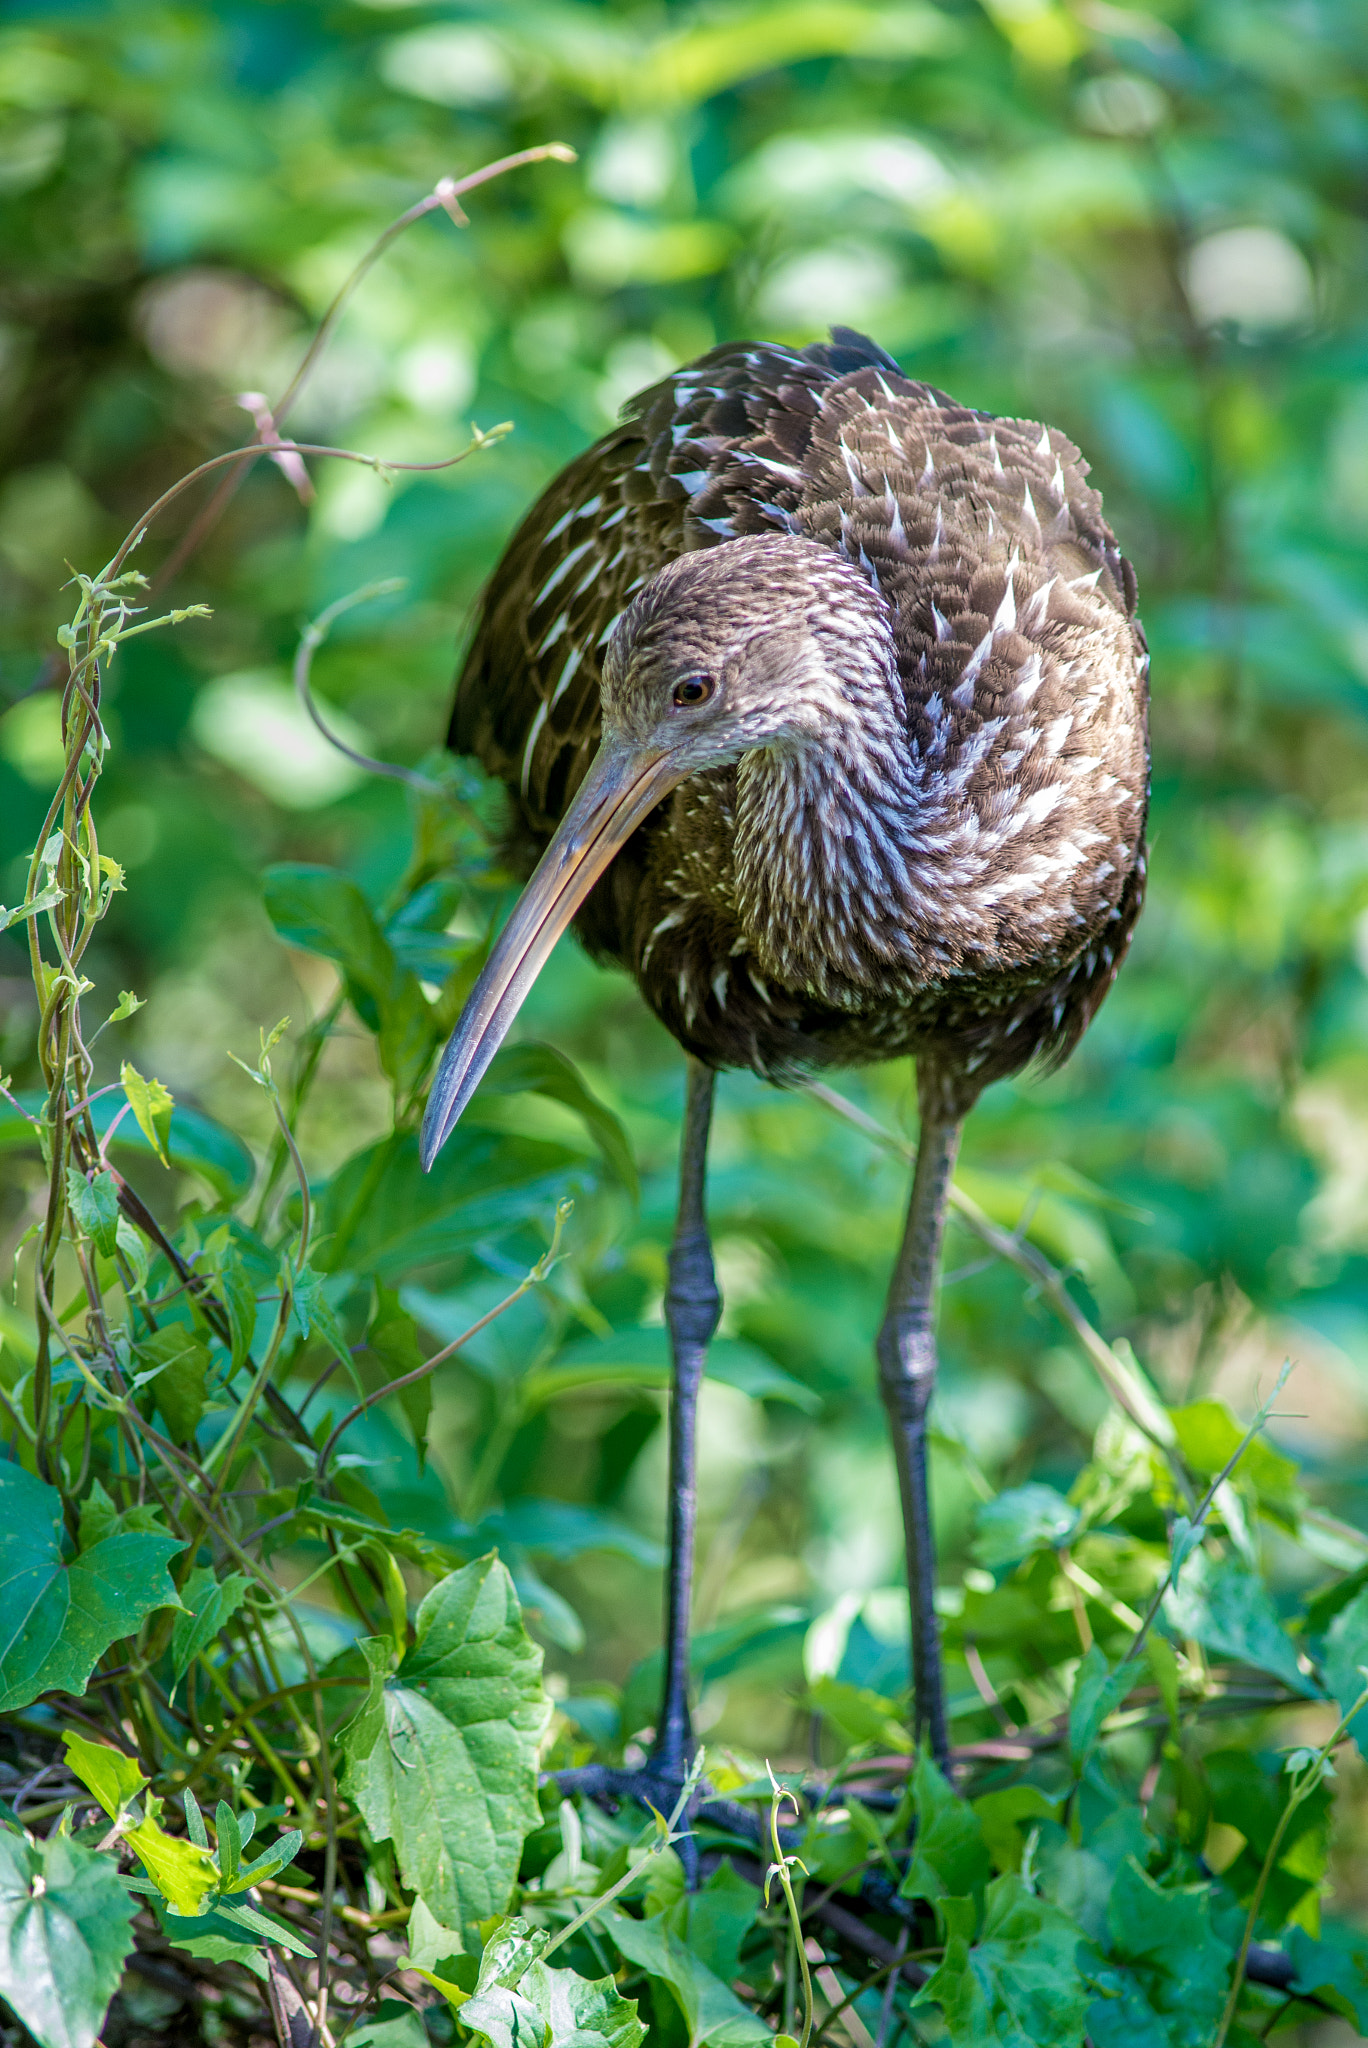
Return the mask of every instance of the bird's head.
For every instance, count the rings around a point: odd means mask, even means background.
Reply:
[[[839,744],[843,730],[866,719],[875,701],[886,712],[900,692],[888,610],[865,577],[826,546],[805,539],[749,537],[675,559],[646,584],[617,622],[604,654],[601,748],[491,954],[444,1052],[424,1118],[421,1156],[429,1167],[484,1073],[552,948],[612,859],[651,810],[685,779],[759,749],[786,751]]]

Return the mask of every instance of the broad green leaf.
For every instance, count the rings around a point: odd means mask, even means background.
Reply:
[[[133,1943],[131,1929],[135,1906],[120,1882],[113,1861],[59,1834],[34,1844],[8,1825],[0,1825],[0,1993],[43,2048],[93,2048]]]
[[[277,1875],[294,1861],[303,1845],[304,1837],[301,1830],[293,1829],[280,1836],[272,1847],[253,1861],[244,1864],[239,1868],[233,1890],[240,1891],[254,1887]],[[245,1828],[240,1839],[244,1847],[249,1837]]]
[[[376,1032],[381,1065],[403,1095],[409,1093],[421,1079],[437,1038],[437,1021],[415,975],[401,965],[362,893],[350,877],[330,868],[290,863],[268,868],[263,879],[263,899],[274,926],[289,942],[339,962],[345,973],[350,1000],[367,1027]]]
[[[1293,1926],[1283,1943],[1295,1967],[1292,1989],[1299,1994],[1318,1997],[1351,2021],[1361,2034],[1368,2031],[1368,1945],[1362,1939],[1340,1934],[1333,1940],[1314,1940],[1302,1927]]]
[[[1343,1713],[1347,1713],[1368,1685],[1360,1667],[1368,1666],[1368,1587],[1336,1615],[1326,1635],[1323,1662],[1326,1685]],[[1368,1757],[1368,1706],[1364,1706],[1350,1724],[1349,1732],[1362,1754]]]
[[[139,1341],[135,1347],[140,1373],[156,1375],[147,1381],[173,1440],[181,1445],[192,1441],[204,1411],[206,1380],[211,1362],[208,1347],[197,1333],[180,1324],[168,1324]]]
[[[813,1682],[809,1694],[813,1707],[829,1719],[855,1743],[875,1742],[885,1749],[908,1752],[914,1744],[894,1702],[867,1688],[857,1687],[824,1675]]]
[[[254,1337],[257,1314],[256,1290],[237,1245],[229,1239],[218,1255],[215,1268],[215,1287],[228,1313],[230,1350],[234,1369],[239,1368],[249,1355]]]
[[[219,1912],[213,1911],[190,1919],[178,1915],[159,1897],[152,1902],[163,1930],[172,1944],[190,1955],[213,1962],[236,1961],[265,1983],[270,1975],[259,1937],[254,1939]]]
[[[641,1921],[617,1909],[608,1909],[598,1922],[627,1959],[669,1986],[683,2015],[691,2048],[706,2042],[721,2044],[721,2048],[745,2048],[749,2043],[767,2044],[771,2037],[768,2029],[675,1933],[662,1915]]]
[[[1194,1886],[1164,1890],[1130,1857],[1117,1872],[1108,1905],[1108,1944],[1112,1967],[1089,1973],[1095,1997],[1087,2012],[1088,2035],[1096,2048],[1209,2048],[1227,1993],[1232,1957],[1210,1928],[1210,1887]]]
[[[1104,1720],[1121,1705],[1145,1672],[1138,1658],[1122,1664],[1112,1671],[1107,1658],[1095,1642],[1080,1662],[1075,1679],[1069,1714],[1069,1750],[1075,1769],[1081,1769],[1096,1744]]]
[[[169,1167],[170,1161],[167,1148],[174,1100],[169,1090],[157,1079],[147,1080],[126,1060],[120,1069],[120,1081],[138,1127],[163,1164]]]
[[[933,2002],[941,2006],[953,2048],[1080,2048],[1087,1996],[1076,1962],[1079,1929],[1061,1910],[1027,1891],[1018,1876],[1005,1874],[988,1884],[982,1933],[973,1946],[958,1932],[947,1942],[945,1959],[914,2002]]]
[[[611,1337],[580,1339],[562,1348],[553,1363],[528,1374],[523,1383],[523,1399],[534,1408],[559,1395],[584,1386],[622,1384],[668,1386],[672,1367],[668,1332],[663,1326],[649,1326],[614,1333]],[[710,1345],[705,1365],[706,1376],[755,1398],[782,1401],[812,1414],[821,1411],[821,1397],[780,1368],[756,1346],[737,1339],[715,1338]]]
[[[536,1794],[537,1746],[551,1710],[540,1685],[542,1654],[527,1635],[508,1571],[492,1554],[453,1573],[432,1588],[417,1612],[415,1643],[394,1671],[390,1643],[364,1644],[371,1667],[370,1697],[340,1739],[348,1761],[345,1784],[375,1840],[393,1840],[405,1883],[421,1894],[444,1924],[459,1929],[468,1946],[478,1947],[478,1923],[504,1908],[517,1868],[523,1840],[542,1820]]]
[[[112,1643],[132,1635],[151,1611],[178,1602],[165,1563],[185,1546],[181,1539],[131,1530],[109,1535],[67,1562],[63,1556],[61,1496],[15,1464],[0,1463],[0,1711],[15,1711],[51,1689],[82,1695],[95,1664]]]
[[[1040,1550],[1056,1548],[1071,1541],[1079,1523],[1079,1511],[1051,1487],[1037,1482],[1004,1492],[978,1508],[976,1520],[978,1533],[972,1551],[979,1563],[992,1568],[1015,1564]]]
[[[430,1971],[438,1968],[449,1957],[464,1954],[463,1944],[459,1933],[444,1926],[431,1911],[422,1897],[415,1900],[407,1926],[410,1960],[413,1967]]]
[[[68,1168],[67,1193],[68,1207],[77,1224],[103,1257],[111,1258],[116,1250],[119,1213],[117,1188],[112,1173],[106,1169],[98,1172],[90,1179],[75,1168]]]
[[[390,1379],[399,1378],[421,1367],[426,1355],[418,1341],[417,1328],[411,1315],[402,1306],[397,1293],[381,1285],[377,1290],[377,1309],[366,1335],[366,1343]],[[427,1450],[427,1431],[432,1405],[432,1374],[399,1391],[397,1398],[412,1433],[420,1471],[424,1468]]]
[[[1223,1402],[1209,1400],[1191,1403],[1171,1411],[1180,1450],[1193,1473],[1210,1481],[1225,1467],[1247,1433]],[[1258,1435],[1247,1444],[1232,1475],[1233,1483],[1253,1490],[1261,1506],[1288,1527],[1295,1528],[1305,1496],[1298,1483],[1298,1467]]]
[[[270,1945],[284,1947],[292,1953],[313,1958],[315,1951],[290,1924],[274,1916],[245,1905],[220,1900],[214,1911],[214,1917]]]
[[[627,1137],[618,1118],[593,1094],[571,1061],[552,1046],[531,1042],[503,1046],[496,1054],[478,1088],[471,1108],[478,1112],[479,1099],[529,1091],[559,1102],[578,1114],[597,1145],[611,1174],[636,1200],[639,1190],[636,1166]]]
[[[307,1262],[296,1269],[289,1269],[288,1283],[292,1292],[295,1317],[304,1338],[316,1333],[323,1340],[360,1392],[361,1386],[346,1338],[336,1313],[324,1290],[324,1277]]]
[[[182,1605],[189,1611],[177,1616],[171,1639],[171,1657],[174,1676],[178,1682],[192,1663],[240,1608],[252,1582],[244,1574],[234,1573],[219,1580],[211,1568],[196,1566],[188,1576],[181,1594]]]
[[[373,2015],[359,2023],[346,2037],[349,2048],[429,2048],[430,2038],[419,2013],[414,2007],[393,1999],[380,2001]]]
[[[911,1783],[916,1821],[911,1859],[900,1889],[903,1897],[932,1900],[964,1897],[983,1885],[990,1875],[990,1864],[981,1824],[972,1808],[956,1795],[927,1751],[922,1751]]]
[[[188,1839],[170,1836],[150,1814],[142,1822],[125,1830],[125,1839],[134,1850],[148,1874],[174,1911],[183,1917],[194,1918],[202,1912],[205,1899],[218,1888],[219,1874],[215,1860],[207,1851]]]
[[[585,1160],[567,1149],[479,1129],[461,1122],[452,1133],[429,1174],[422,1171],[415,1134],[397,1134],[352,1156],[323,1191],[318,1208],[319,1263],[331,1272],[345,1268],[392,1282],[409,1278],[413,1268],[446,1260],[476,1243],[534,1219],[548,1219],[555,1201],[584,1179]]]
[[[1315,1698],[1318,1688],[1301,1671],[1294,1646],[1280,1624],[1264,1581],[1233,1556],[1218,1560],[1208,1550],[1198,1549],[1183,1566],[1177,1583],[1165,1596],[1164,1613],[1175,1634],[1194,1638],[1215,1655],[1234,1658],[1275,1675],[1293,1690]]]
[[[1060,1800],[1050,1798],[1034,1785],[1020,1784],[980,1796],[972,1802],[972,1809],[979,1822],[989,1853],[998,1872],[1020,1871],[1026,1846],[1023,1824],[1056,1818]]]
[[[147,1783],[136,1761],[107,1744],[94,1742],[74,1731],[67,1731],[63,1738],[69,1768],[94,1796],[112,1820],[143,1790]]]
[[[740,1949],[762,1906],[761,1888],[741,1877],[725,1859],[703,1884],[670,1909],[668,1919],[671,1929],[720,1982],[728,1986],[738,1974]]]

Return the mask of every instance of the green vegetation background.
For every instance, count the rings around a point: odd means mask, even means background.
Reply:
[[[1002,1222],[1025,1224],[1173,1401],[1214,1393],[1247,1415],[1286,1353],[1300,1361],[1275,1439],[1294,1450],[1321,1505],[1368,1527],[1368,38],[1354,1],[937,5],[814,0],[744,7],[544,4],[131,4],[6,9],[0,51],[0,892],[12,905],[61,760],[55,696],[32,690],[67,604],[64,559],[91,569],[175,475],[247,434],[234,393],[283,389],[311,324],[378,229],[444,175],[553,137],[581,152],[475,194],[464,231],[437,215],[393,249],[360,292],[291,424],[298,434],[421,462],[508,418],[513,437],[450,474],[424,480],[321,464],[312,506],[262,464],[171,595],[214,605],[213,620],[128,647],[113,669],[101,844],[129,873],[88,972],[149,998],[118,1049],[238,1130],[264,1138],[265,1103],[227,1058],[287,1010],[299,1026],[332,1000],[333,970],[280,944],[262,908],[259,873],[272,860],[327,861],[383,892],[409,844],[403,792],[347,773],[298,722],[285,683],[300,622],[358,584],[400,574],[408,588],[348,620],[317,663],[318,688],[370,750],[411,763],[438,745],[467,608],[523,507],[636,389],[724,336],[812,340],[833,320],[866,326],[908,369],[977,406],[1054,421],[1082,444],[1138,577],[1155,666],[1152,898],[1120,985],[1064,1075],[994,1088],[972,1120],[962,1179]],[[700,1621],[714,1628],[701,1718],[747,1751],[796,1752],[806,1737],[791,1704],[812,1619],[898,1584],[897,1505],[869,1352],[903,1203],[903,1172],[812,1102],[737,1076],[723,1082],[711,1196],[730,1336],[756,1347],[813,1396],[807,1407],[710,1385],[705,1405]],[[532,1297],[439,1379],[426,1475],[394,1431],[367,1439],[367,1483],[418,1526],[528,1500],[577,1503],[601,1519],[527,1545],[559,1680],[592,1725],[655,1641],[663,1469],[658,1395],[637,1390],[558,1401],[498,1440],[499,1387],[554,1341],[657,1320],[682,1075],[676,1051],[625,984],[563,945],[519,1027],[566,1050],[627,1123],[644,1172],[640,1209],[608,1186],[580,1201],[558,1303]],[[947,1283],[935,1495],[951,1572],[965,1562],[984,1485],[1070,1484],[1103,1410],[1086,1365],[1014,1273],[998,1265]],[[300,1133],[320,1173],[389,1127],[370,1035],[342,1026]],[[470,1253],[428,1320],[449,1335],[540,1248],[527,1231]],[[22,948],[0,940],[0,1066],[31,1086],[34,1013]],[[870,1599],[847,1676],[889,1691],[900,1682],[895,1600]],[[904,1065],[850,1078],[850,1091],[894,1128],[911,1116]],[[1341,1833],[1337,1912],[1368,1899],[1351,1799]],[[30,1167],[4,1163],[5,1263],[29,1216]],[[475,936],[505,896],[494,868],[455,910],[456,938]],[[519,1127],[587,1145],[569,1114],[521,1104]],[[652,1679],[638,1671],[621,1733],[649,1719]],[[1311,1560],[1273,1557],[1290,1599]],[[951,1236],[949,1268],[978,1266],[974,1241]]]

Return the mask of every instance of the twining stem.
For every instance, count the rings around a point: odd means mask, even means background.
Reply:
[[[770,1879],[776,1877],[783,1891],[789,1918],[793,1948],[802,1977],[804,2000],[804,2022],[798,2048],[809,2048],[814,2018],[814,1997],[800,1909],[793,1888],[790,1866],[795,1863],[805,1869],[798,1857],[784,1853],[779,1832],[779,1812],[782,1801],[788,1799],[799,1812],[796,1798],[777,1784],[771,1766],[766,1765],[773,1791],[770,1805],[769,1826],[774,1859],[766,1872],[764,1897],[767,1905]]]
[[[1160,1610],[1164,1596],[1176,1578],[1185,1559],[1196,1546],[1206,1519],[1222,1485],[1228,1480],[1251,1443],[1263,1427],[1292,1370],[1292,1360],[1283,1365],[1273,1389],[1258,1411],[1236,1448],[1214,1479],[1195,1510],[1182,1541],[1175,1540],[1171,1549],[1169,1565],[1138,1628],[1120,1661],[1122,1666],[1138,1654]]]
[[[1269,1844],[1248,1910],[1227,1999],[1212,2048],[1223,2048],[1238,2007],[1248,1956],[1265,1892],[1292,1817],[1300,1806],[1321,1783],[1333,1751],[1345,1735],[1351,1723],[1368,1701],[1368,1685],[1363,1690],[1341,1719],[1330,1736],[1296,1780]],[[1368,1676],[1368,1670],[1361,1668],[1361,1675]]]
[[[649,1858],[659,1854],[683,1837],[683,1831],[677,1831],[677,1824],[686,1813],[702,1775],[705,1752],[699,1747],[674,1806],[667,1820],[656,1814],[656,1838],[647,1849],[645,1857],[635,1864],[614,1884],[561,1929],[541,1952],[538,1959],[543,1961],[635,1883]]]
[[[558,1203],[551,1244],[544,1255],[511,1292],[467,1329],[418,1367],[386,1383],[358,1403],[336,1426],[319,1453],[315,1474],[318,1484],[323,1482],[335,1446],[345,1431],[377,1402],[420,1382],[531,1289],[545,1280],[558,1258],[561,1235],[574,1205],[567,1198]]]

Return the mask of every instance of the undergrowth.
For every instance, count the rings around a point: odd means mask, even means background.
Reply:
[[[1070,1493],[1031,1483],[982,1499],[973,1564],[942,1595],[955,1750],[953,1783],[910,1743],[905,1696],[878,1682],[871,1613],[844,1602],[812,1626],[805,1651],[812,1768],[725,1752],[699,1759],[706,1814],[605,1811],[561,1797],[549,1771],[635,1756],[644,1717],[607,1697],[558,1705],[543,1688],[541,1640],[573,1642],[576,1625],[535,1561],[607,1540],[595,1511],[500,1506],[496,1478],[514,1433],[550,1403],[590,1387],[662,1384],[654,1334],[606,1330],[579,1296],[565,1234],[575,1200],[636,1192],[632,1151],[617,1120],[558,1052],[525,1042],[504,1049],[429,1178],[419,1171],[416,1126],[433,1060],[479,967],[501,884],[464,769],[440,756],[409,778],[409,863],[383,897],[325,866],[277,865],[262,885],[280,939],[335,964],[337,999],[300,1028],[273,1019],[237,1058],[269,1103],[275,1135],[256,1151],[119,1055],[119,1032],[140,999],[93,985],[82,963],[124,875],[99,844],[103,679],[131,635],[193,627],[197,606],[149,617],[133,557],[144,523],[99,575],[77,575],[61,680],[64,765],[19,904],[38,1001],[41,1090],[3,1093],[0,1145],[42,1156],[42,1193],[15,1270],[32,1315],[12,1319],[0,1357],[0,1685],[7,1803],[0,1819],[0,1989],[21,2032],[52,2048],[153,2039],[177,2013],[177,2039],[412,2048],[469,2035],[506,2048],[632,2048],[649,2026],[663,2044],[810,2042],[1221,2048],[1337,2017],[1368,2028],[1368,1945],[1323,1918],[1338,1755],[1367,1738],[1368,1540],[1317,1510],[1261,1431],[1276,1393],[1246,1428],[1214,1400],[1165,1409],[1126,1350],[1106,1342],[1041,1248],[956,1195],[961,1220],[1026,1275],[1099,1375],[1110,1405]],[[435,1370],[533,1289],[552,1332],[504,1375],[456,1510],[375,1490],[366,1472],[407,1445],[422,1477]],[[391,1127],[320,1181],[307,1173],[294,1133],[343,1012],[372,1038],[391,1096]],[[714,1365],[763,1400],[802,1400],[772,1360],[733,1341]],[[532,1092],[570,1112],[584,1141],[521,1135],[506,1101]],[[1290,1610],[1270,1592],[1268,1562],[1294,1547],[1312,1592]],[[252,445],[286,470],[314,451],[282,440],[283,400]],[[814,1091],[880,1144],[900,1144],[836,1094]],[[703,1881],[690,1892],[676,1844],[692,1823]],[[698,1670],[746,1645],[699,1638]],[[449,184],[403,218],[458,204]],[[305,631],[298,681],[327,624]],[[241,451],[204,466],[237,475]]]

